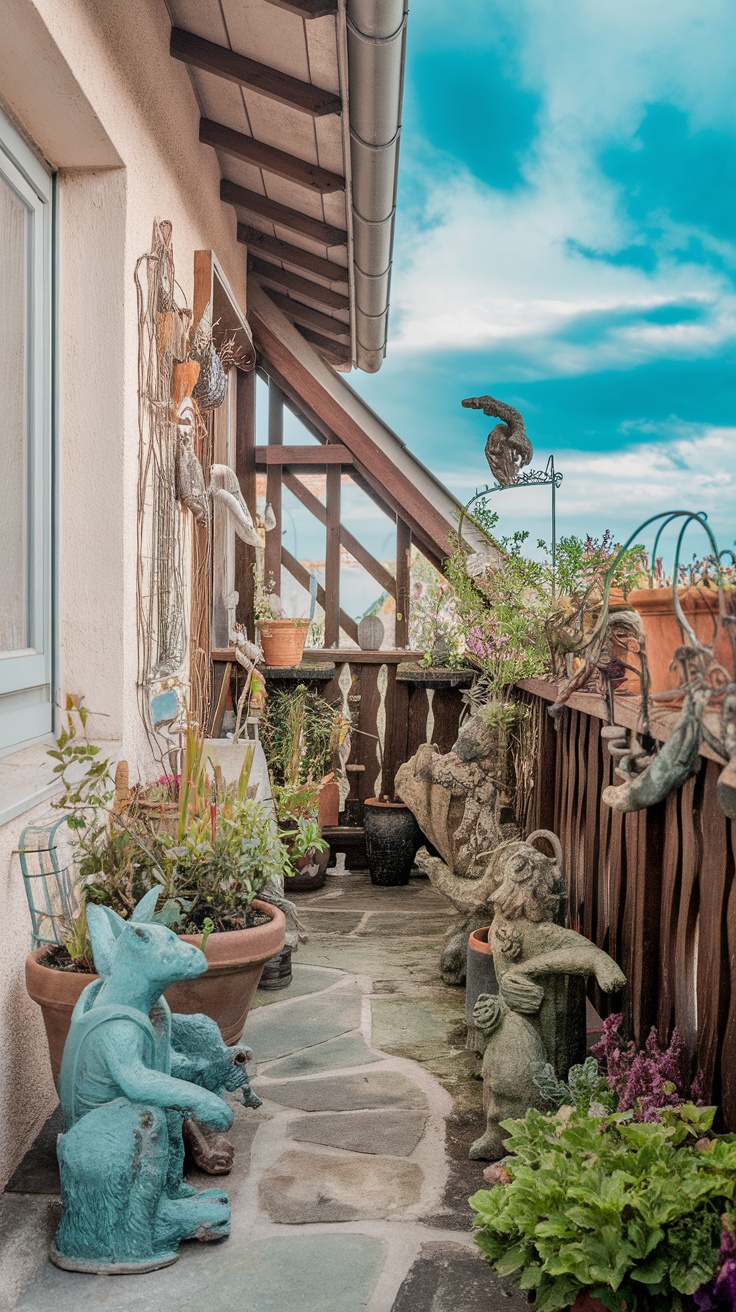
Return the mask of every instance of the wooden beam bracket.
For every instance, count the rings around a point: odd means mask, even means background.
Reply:
[[[206,118],[201,118],[199,133],[200,141],[268,172],[275,174],[321,194],[327,194],[344,190],[345,178],[308,161],[266,144],[235,130]]]
[[[221,46],[174,26],[171,31],[170,48],[171,56],[187,64],[247,88],[269,98],[291,106],[314,117],[340,113],[342,108],[339,96],[257,62],[226,47]]]
[[[350,338],[350,328],[349,324],[329,316],[285,295],[268,289],[267,294],[279,310],[294,321],[307,325],[326,335],[344,340]]]
[[[319,446],[280,445],[255,446],[255,462],[257,467],[304,465],[325,467],[329,465],[352,465],[355,459],[348,448],[341,444],[336,443]]]
[[[324,222],[300,211],[293,209],[231,181],[223,178],[220,185],[220,197],[222,201],[242,208],[252,214],[322,243],[328,247],[347,246],[347,231]],[[247,228],[245,232],[254,232],[257,238],[267,235]],[[299,251],[299,247],[286,247],[290,250]],[[239,241],[245,239],[239,232]]]

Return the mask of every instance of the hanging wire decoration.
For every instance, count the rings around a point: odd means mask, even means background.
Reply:
[[[164,765],[185,715],[187,686],[185,664],[187,648],[183,516],[177,500],[178,415],[172,404],[172,383],[176,361],[185,360],[191,313],[177,304],[171,222],[155,220],[150,251],[137,260],[135,275],[138,315],[138,419],[137,562],[138,704],[148,739],[156,758]]]

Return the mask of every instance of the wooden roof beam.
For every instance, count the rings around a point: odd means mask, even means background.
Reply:
[[[283,391],[288,392],[327,438],[343,442],[352,450],[356,460],[356,472],[375,489],[380,499],[405,521],[411,529],[417,544],[433,563],[444,560],[451,552],[450,536],[451,528],[440,512],[416,487],[409,476],[399,469],[390,458],[364,431],[360,425],[323,386],[260,317],[257,311],[251,311],[250,317],[259,351],[267,368]],[[288,297],[278,298],[289,304]],[[272,298],[277,303],[275,293]]]
[[[321,355],[330,357],[330,362],[340,365],[352,365],[352,352],[350,347],[331,340],[303,325],[299,325],[299,332]]]
[[[222,179],[220,186],[220,197],[225,202],[241,208],[256,216],[270,221],[330,247],[347,246],[347,232],[341,229],[274,201],[265,196],[248,189],[227,179]],[[254,232],[260,237],[267,236],[255,230],[245,229]],[[298,251],[298,247],[288,247],[289,250]],[[287,243],[279,243],[286,248]]]
[[[321,194],[328,194],[344,190],[345,182],[343,177],[300,158],[256,140],[251,137],[206,118],[201,118],[199,132],[200,141],[257,167]]]
[[[273,283],[286,290],[305,297],[322,305],[329,309],[348,310],[350,304],[348,296],[325,287],[321,284],[300,276],[268,261],[251,255],[249,265],[252,272],[262,280]]]
[[[173,26],[170,41],[170,55],[187,64],[252,90],[266,97],[288,105],[316,118],[341,112],[342,106],[339,96],[302,81],[179,28]]]
[[[278,240],[242,224],[237,224],[238,242],[248,246],[250,250],[269,261],[278,260],[295,266],[332,282],[347,285],[348,275],[346,268],[300,248]]]
[[[293,465],[325,466],[330,465],[353,465],[354,457],[347,447],[339,443],[331,443],[319,446],[303,445],[284,445],[278,444],[260,445],[255,447],[255,462],[258,467]]]
[[[328,16],[334,16],[337,12],[337,0],[267,0],[271,4],[308,20]]]
[[[267,294],[279,310],[294,321],[307,325],[328,336],[343,339],[350,339],[350,325],[322,313],[288,296],[268,289]]]
[[[311,576],[308,570],[290,553],[286,547],[282,546],[281,551],[281,558],[282,564],[287,570],[306,591],[310,591]],[[356,621],[341,608],[339,612],[340,627],[353,641],[358,642],[358,627]],[[325,611],[326,607],[326,597],[324,587],[318,583],[316,593],[317,604]]]
[[[341,522],[340,527],[340,543],[392,597],[396,598],[396,581],[390,573],[352,534]],[[326,524],[326,506],[311,492],[291,470],[284,470],[283,483],[312,514],[324,525]]]

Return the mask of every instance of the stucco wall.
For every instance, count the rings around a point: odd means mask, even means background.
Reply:
[[[172,220],[177,278],[191,305],[194,250],[213,248],[242,308],[246,307],[246,251],[237,243],[235,214],[219,200],[219,167],[213,150],[198,143],[199,111],[186,67],[168,56],[170,21],[163,0],[6,0],[0,58],[0,99],[31,145],[59,175],[59,454],[60,691],[81,691],[97,716],[91,724],[95,737],[122,741],[122,754],[145,770],[147,751],[136,702],[137,655],[135,586],[137,453],[137,311],[133,274],[137,258],[149,248],[154,217]],[[17,861],[10,858],[27,814],[0,829],[0,885],[5,922],[0,941],[0,1183],[2,1187],[54,1102],[39,1013],[24,993],[23,968],[30,926]]]

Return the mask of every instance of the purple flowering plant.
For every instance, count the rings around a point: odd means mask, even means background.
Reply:
[[[677,1107],[689,1102],[702,1105],[702,1072],[698,1072],[691,1082],[689,1075],[689,1062],[683,1041],[676,1027],[667,1048],[662,1049],[658,1042],[656,1030],[652,1029],[643,1049],[638,1052],[633,1041],[625,1045],[620,1034],[622,1015],[611,1015],[605,1020],[601,1039],[592,1049],[593,1055],[604,1068],[611,1091],[616,1095],[618,1112],[632,1111],[634,1121],[653,1122],[660,1119],[659,1112],[666,1107]]]

